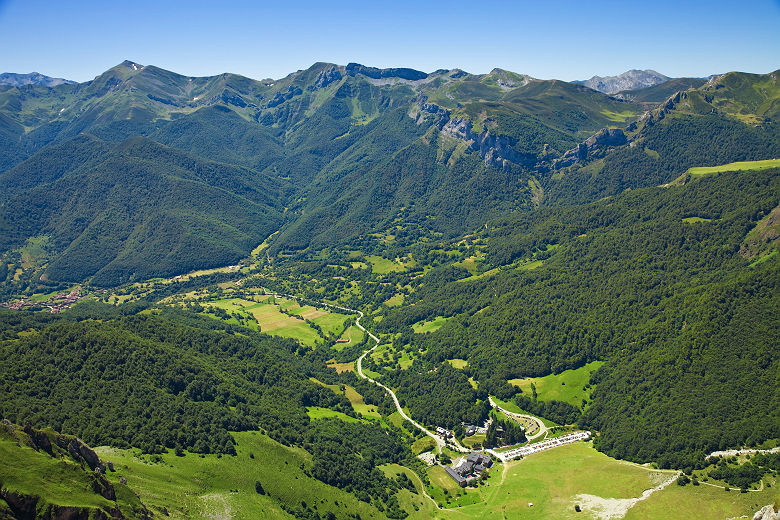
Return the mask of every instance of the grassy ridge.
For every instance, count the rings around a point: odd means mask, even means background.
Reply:
[[[688,169],[687,173],[693,176],[703,176],[723,172],[751,170],[760,170],[780,167],[780,159],[769,159],[771,160],[749,161],[744,161],[734,162],[718,166],[706,167],[693,167]]]

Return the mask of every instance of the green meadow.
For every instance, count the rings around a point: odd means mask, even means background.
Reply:
[[[449,318],[440,316],[437,316],[432,320],[420,322],[413,324],[412,327],[415,333],[421,333],[434,332],[443,326]]]
[[[569,370],[556,374],[535,378],[512,379],[508,382],[522,389],[523,393],[530,396],[532,393],[531,384],[535,384],[538,400],[554,400],[563,401],[579,407],[584,399],[589,399],[592,388],[586,390],[582,389],[588,384],[591,375],[604,363],[600,361],[594,361],[577,369]]]
[[[311,465],[311,455],[299,448],[286,447],[257,432],[233,433],[237,443],[237,456],[224,456],[187,454],[182,458],[169,453],[158,456],[141,455],[138,450],[125,450],[103,447],[96,450],[102,458],[113,462],[118,472],[108,474],[111,481],[118,482],[121,477],[126,478],[129,487],[138,493],[142,501],[158,518],[185,519],[229,518],[240,520],[283,518],[289,516],[279,507],[279,502],[300,508],[302,502],[324,516],[330,511],[340,517],[356,512],[363,518],[385,518],[374,507],[337,488],[325,484],[304,473]],[[260,482],[266,495],[259,494],[255,488],[255,482]]]
[[[780,167],[780,159],[769,159],[771,160],[746,161],[734,162],[722,165],[709,167],[692,167],[686,172],[694,176],[703,176],[721,172],[749,170],[760,170]]]

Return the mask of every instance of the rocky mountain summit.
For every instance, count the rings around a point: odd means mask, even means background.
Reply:
[[[673,78],[668,77],[653,70],[639,70],[633,69],[616,76],[594,76],[587,80],[583,80],[573,81],[572,83],[583,85],[593,89],[607,94],[611,94],[626,90],[632,90],[654,86],[665,82]]]

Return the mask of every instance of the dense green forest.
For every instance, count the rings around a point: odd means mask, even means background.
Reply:
[[[417,289],[406,296],[405,305],[388,311],[377,327],[384,331],[397,330],[438,315],[453,316],[436,333],[404,336],[432,362],[458,357],[469,361],[464,372],[480,381],[480,389],[499,395],[506,392],[506,379],[555,373],[596,360],[609,361],[592,378],[597,385],[582,424],[602,431],[596,445],[611,455],[640,461],[659,460],[667,467],[702,463],[704,451],[777,437],[777,419],[767,402],[778,402],[777,389],[754,383],[772,377],[779,367],[771,346],[777,344],[777,257],[752,267],[737,253],[748,231],[778,203],[778,171],[726,173],[690,182],[687,186],[638,190],[577,209],[554,209],[496,222],[482,234],[487,242],[487,265],[499,268],[494,275],[469,281],[436,276],[437,268],[420,279]],[[544,258],[542,265],[531,271],[521,268],[528,257]],[[567,412],[556,419],[571,423],[579,414]],[[693,223],[683,220],[694,215],[708,220]],[[414,394],[416,387],[401,391]]]

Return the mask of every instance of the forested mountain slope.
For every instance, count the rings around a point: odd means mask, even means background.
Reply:
[[[780,201],[780,171],[776,170],[729,172],[690,181],[687,185],[636,190],[591,205],[539,211],[534,214],[497,221],[470,239],[485,246],[487,274],[469,279],[469,273],[456,265],[439,268],[422,277],[400,307],[388,309],[377,327],[384,331],[397,331],[436,316],[451,317],[438,331],[424,335],[404,333],[402,339],[432,363],[454,358],[468,360],[467,374],[478,380],[482,389],[505,396],[509,379],[558,373],[599,359],[607,362],[591,380],[597,386],[582,423],[603,432],[596,444],[610,454],[638,461],[659,460],[676,467],[694,464],[707,452],[723,446],[757,442],[778,436],[778,387],[771,384],[780,362],[773,351],[778,343],[778,256],[766,251],[761,263],[738,254],[747,235]]]
[[[213,267],[235,263],[281,224],[279,193],[281,182],[271,180],[254,170],[207,161],[142,138],[132,138],[117,144],[83,135],[71,141],[45,149],[18,166],[0,175],[0,185],[5,187],[0,213],[0,247],[7,250],[23,246],[28,238],[41,237],[46,241],[49,263],[42,274],[51,281],[79,281],[89,277],[95,285],[116,285],[129,280],[176,274],[198,267]]]
[[[644,106],[616,99],[583,86],[555,80],[545,81],[498,69],[479,76],[457,70],[419,71],[321,63],[278,80],[254,80],[230,74],[201,78],[183,76],[156,67],[124,62],[89,82],[75,85],[4,87],[0,91],[1,198],[0,243],[8,263],[14,263],[27,240],[50,240],[46,257],[31,263],[48,264],[45,277],[34,282],[89,280],[102,285],[232,263],[276,231],[269,252],[293,254],[352,243],[377,241],[401,231],[408,241],[457,236],[506,213],[534,211],[537,207],[584,203],[632,188],[668,183],[692,166],[777,157],[780,149],[776,117],[777,75],[726,74],[685,92],[643,115]],[[183,172],[177,163],[203,160],[220,172],[203,175]],[[144,142],[145,158],[117,152],[131,142]],[[174,244],[166,258],[150,252],[163,236]],[[114,187],[107,197],[95,198],[95,186],[104,180]],[[153,141],[167,146],[165,153],[151,152]]]

